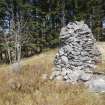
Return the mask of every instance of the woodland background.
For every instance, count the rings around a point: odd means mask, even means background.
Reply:
[[[35,54],[38,54],[45,51],[50,48],[55,48],[59,46],[59,35],[61,27],[65,26],[68,22],[73,21],[80,20],[84,20],[89,26],[92,30],[95,37],[98,41],[105,41],[105,0],[0,0],[0,63],[11,63],[22,58],[31,56]]]

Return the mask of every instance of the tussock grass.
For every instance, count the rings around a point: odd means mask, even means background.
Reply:
[[[55,49],[39,55],[26,59],[22,60],[22,64],[23,66],[21,72],[17,73],[13,72],[10,70],[4,70],[7,69],[7,65],[6,68],[1,67],[3,68],[0,71],[0,105],[105,105],[105,94],[93,93],[89,92],[88,89],[81,84],[77,85],[73,85],[62,82],[58,82],[49,80],[46,80],[42,79],[42,75],[48,73],[46,74],[51,74],[51,70],[53,67],[53,60],[55,55],[57,51],[57,49]],[[105,63],[103,62],[102,64],[98,65],[97,70],[100,70],[105,68]]]

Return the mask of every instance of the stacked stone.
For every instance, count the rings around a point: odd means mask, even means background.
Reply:
[[[78,22],[78,21],[74,22],[71,22],[66,26],[61,29],[60,36],[60,47],[58,53],[57,53],[54,61],[55,67],[53,72],[51,76],[51,79],[64,80],[68,82],[76,83],[76,82],[80,80],[84,81],[88,81],[91,78],[92,74],[92,73],[95,67],[97,62],[99,62],[101,59],[101,55],[96,46],[96,41],[90,29],[87,24],[86,24],[82,21]]]

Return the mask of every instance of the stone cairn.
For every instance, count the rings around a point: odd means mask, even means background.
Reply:
[[[96,41],[90,29],[87,24],[86,24],[82,21],[77,21],[73,22],[69,22],[69,24],[61,29],[60,36],[60,45],[58,53],[57,53],[54,61],[55,67],[51,76],[50,79],[59,80],[63,80],[67,82],[73,83],[73,84],[78,82],[79,81],[87,82],[87,81],[91,80],[94,71],[97,63],[100,62],[101,62],[101,55],[99,51],[96,46]]]

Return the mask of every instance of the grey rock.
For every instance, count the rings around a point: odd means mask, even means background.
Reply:
[[[68,58],[65,56],[61,56],[61,63],[66,64],[68,63]]]
[[[73,51],[72,50],[72,54],[75,56],[80,55],[80,52],[78,51],[79,52]]]
[[[67,74],[67,70],[64,68],[62,68],[62,70],[61,75],[64,76]]]
[[[59,53],[60,57],[61,56],[65,54],[63,50],[61,48],[58,53]]]
[[[69,79],[68,75],[65,75],[64,78],[64,80],[69,80]]]
[[[89,81],[92,77],[93,74],[89,73],[82,72],[80,78],[80,80],[85,81]]]
[[[81,71],[79,70],[75,70],[74,72],[73,70],[71,74],[68,74],[68,78],[69,77],[71,81],[77,82],[80,78],[81,74]]]
[[[105,92],[105,80],[101,78],[97,79],[94,79],[85,83],[86,86],[89,87],[90,91],[99,92]]]

